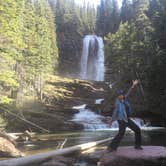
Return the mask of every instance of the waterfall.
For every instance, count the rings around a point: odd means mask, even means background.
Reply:
[[[103,40],[101,37],[94,35],[86,35],[83,40],[83,47],[81,59],[80,65],[81,69],[80,75],[81,79],[93,80],[98,81],[104,81],[104,74],[105,70],[104,63],[104,45]]]
[[[82,124],[84,126],[84,130],[101,130],[105,129],[105,130],[109,128],[109,125],[103,122],[102,119],[104,119],[104,117],[93,112],[89,109],[87,109],[83,107],[79,109],[79,113],[75,114],[72,120],[73,121],[79,124]]]
[[[91,110],[87,108],[86,109],[86,104],[79,106],[74,106],[73,109],[76,109],[80,111],[74,115],[71,121],[73,121],[84,126],[84,130],[117,130],[118,128],[118,122],[116,121],[113,122],[111,126],[111,127],[104,121],[105,117],[96,113]],[[146,127],[146,125],[142,119],[138,118],[131,118],[138,126],[142,128]],[[96,102],[102,102],[103,99],[97,99]]]

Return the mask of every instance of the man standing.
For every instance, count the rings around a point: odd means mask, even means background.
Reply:
[[[123,90],[119,90],[118,93],[117,99],[115,104],[115,108],[113,112],[112,118],[110,123],[111,123],[116,120],[118,121],[119,127],[119,131],[117,135],[116,135],[108,146],[107,149],[109,152],[114,151],[117,149],[125,133],[126,127],[127,127],[134,131],[135,135],[135,149],[142,150],[141,143],[141,131],[139,127],[134,121],[130,119],[131,113],[132,112],[130,104],[128,100],[128,97],[134,87],[138,84],[138,80],[134,80],[131,87],[127,93],[125,95]]]

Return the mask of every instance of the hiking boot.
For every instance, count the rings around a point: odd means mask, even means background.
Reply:
[[[112,152],[114,152],[118,149],[114,149],[110,147],[107,147],[106,151],[109,153]]]

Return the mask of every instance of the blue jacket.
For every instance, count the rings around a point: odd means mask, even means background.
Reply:
[[[129,117],[131,115],[132,111],[131,106],[128,100],[126,99],[123,101],[122,101],[118,99],[117,100],[115,106],[115,108],[113,112],[112,119],[112,121],[119,120],[123,120],[127,122],[128,120],[127,115],[125,109],[125,103],[128,107]]]

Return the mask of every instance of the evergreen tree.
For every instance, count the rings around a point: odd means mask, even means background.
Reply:
[[[35,87],[36,79],[44,77],[45,74],[49,73],[53,73],[57,62],[58,54],[56,41],[55,26],[53,17],[54,17],[48,3],[44,0],[39,1],[27,0],[20,1],[18,0],[14,1],[10,0],[4,2],[0,2],[1,15],[0,16],[0,23],[2,27],[0,30],[0,60],[1,58],[0,65],[1,66],[0,75],[1,98],[3,101],[3,95],[7,101],[11,101],[11,99],[16,99],[16,103],[21,101],[23,93],[23,89],[27,89],[29,85]]]
[[[109,32],[114,33],[116,32],[119,26],[120,19],[119,18],[119,11],[118,4],[116,0],[110,0],[104,1],[106,0],[101,0],[101,3],[99,7],[98,6],[97,17],[97,31],[103,35],[105,35],[109,33]]]
[[[121,11],[120,18],[122,22],[130,21],[132,18],[132,12],[133,14],[132,8],[132,4],[130,0],[123,0],[122,3]]]
[[[113,7],[111,15],[111,19],[110,19],[112,26],[113,24],[112,29],[109,29],[111,30],[109,31],[114,33],[118,30],[120,18],[119,15],[120,11],[119,13],[118,2],[116,0],[112,0],[112,7]]]
[[[133,0],[133,11],[135,11],[134,16],[134,22],[137,29],[136,31],[137,33],[137,41],[140,41],[138,47],[139,50],[143,50],[144,54],[143,53],[144,62],[145,64],[149,64],[150,66],[151,60],[152,58],[148,56],[152,56],[153,54],[154,53],[150,51],[153,51],[152,46],[153,48],[153,43],[152,39],[153,29],[151,22],[147,15],[148,6],[149,6],[148,0]],[[140,54],[142,54],[141,52]]]
[[[166,2],[162,0],[150,0],[150,5],[148,13],[148,15],[151,21],[154,28],[153,41],[155,41],[155,47],[152,49],[155,49],[155,55],[152,60],[152,64],[149,68],[147,77],[148,79],[148,90],[149,106],[152,112],[156,114],[161,114],[163,118],[166,118],[165,110],[166,108],[165,99],[166,101],[166,85],[165,83],[166,79],[165,75],[166,71],[166,35],[165,37],[166,31],[166,27],[165,23],[166,19]]]
[[[12,101],[12,91],[16,89],[19,85],[15,69],[17,61],[19,61],[22,59],[22,55],[21,51],[23,47],[22,34],[22,16],[24,5],[24,1],[20,1],[18,0],[14,1],[9,0],[1,2],[0,3],[0,11],[1,9],[0,22],[1,27],[0,30],[0,83],[1,93],[0,91],[1,99],[0,103],[7,103],[11,101]]]
[[[53,15],[50,8],[48,3],[46,1],[42,0],[43,1],[35,1],[35,3],[32,1],[27,1],[25,15],[25,19],[24,37],[26,45],[25,50],[24,49],[25,54],[24,63],[26,71],[26,78],[27,82],[29,82],[34,86],[37,91],[41,91],[41,87],[42,81],[45,75],[49,73],[53,73],[54,70],[57,63],[57,57],[58,53],[56,45],[56,41],[55,28],[54,22]]]
[[[97,29],[98,33],[105,34],[105,30],[106,26],[105,24],[106,20],[106,16],[105,5],[105,1],[103,0],[101,0],[100,5],[99,7],[98,5],[97,14]]]

